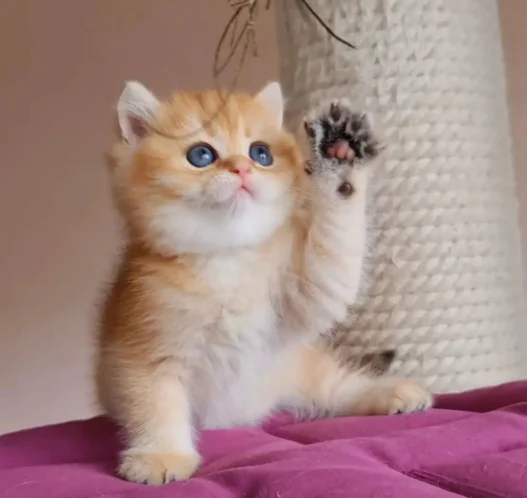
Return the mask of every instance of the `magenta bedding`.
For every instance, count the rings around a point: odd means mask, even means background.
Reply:
[[[496,497],[513,498],[527,497],[527,381],[458,394],[438,396],[435,408],[427,412],[387,417],[351,418],[298,422],[288,415],[278,415],[259,428],[247,428],[225,431],[207,431],[202,434],[201,445],[204,463],[198,475],[189,481],[156,488],[126,482],[114,476],[115,458],[120,445],[113,425],[103,418],[44,427],[11,434],[0,437],[0,498],[13,498],[298,498],[389,497],[414,498],[463,496],[478,498]]]

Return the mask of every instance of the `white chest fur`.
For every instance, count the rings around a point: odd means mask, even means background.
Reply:
[[[199,425],[210,427],[219,427],[254,421],[269,410],[269,406],[260,406],[247,400],[261,384],[266,372],[271,370],[277,358],[277,352],[280,341],[277,316],[272,302],[275,291],[273,284],[274,276],[270,266],[256,254],[249,252],[212,259],[203,259],[200,263],[200,272],[204,283],[213,291],[207,296],[172,295],[171,318],[176,329],[170,347],[189,367],[189,395]]]

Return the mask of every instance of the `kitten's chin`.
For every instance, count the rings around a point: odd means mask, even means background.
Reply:
[[[257,246],[267,240],[289,218],[293,203],[286,199],[280,199],[273,203],[264,203],[256,201],[251,192],[243,190],[236,193],[231,199],[213,207],[209,206],[198,207],[185,204],[177,204],[159,207],[146,224],[146,238],[156,249],[165,254],[179,254],[186,253],[203,254],[212,253],[232,248]]]

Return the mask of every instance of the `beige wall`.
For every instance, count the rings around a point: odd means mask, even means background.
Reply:
[[[0,21],[0,140],[2,155],[0,176],[0,432],[94,414],[91,393],[90,373],[95,310],[103,281],[109,274],[119,241],[116,221],[110,202],[102,156],[111,136],[111,110],[124,80],[136,77],[163,95],[173,87],[210,87],[212,52],[228,13],[224,1],[130,0],[3,0]],[[527,64],[525,55],[527,44],[527,1],[501,0],[505,47],[508,65],[518,185],[523,205],[522,227],[527,227],[527,139]],[[272,14],[265,16],[258,30],[266,39],[260,42],[260,59],[250,65],[243,85],[253,90],[277,74]]]
[[[515,157],[517,189],[520,206],[520,220],[522,235],[524,264],[527,270],[527,31],[526,27],[527,17],[527,1],[511,0],[500,0],[500,9],[502,28],[502,34],[508,81],[508,90],[510,117],[512,128],[513,152]]]
[[[93,414],[90,376],[95,310],[104,279],[108,277],[119,240],[116,221],[109,198],[103,153],[112,136],[112,108],[126,79],[139,79],[163,95],[175,86],[203,88],[212,85],[212,54],[230,10],[222,0],[181,1],[173,0],[3,0],[0,10],[0,138],[2,157],[0,168],[0,432]],[[266,39],[260,41],[260,59],[249,64],[242,85],[252,90],[276,76],[276,55],[272,12],[263,18],[258,30]]]

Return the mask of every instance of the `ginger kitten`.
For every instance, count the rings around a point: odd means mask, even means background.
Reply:
[[[365,201],[369,166],[380,152],[367,115],[353,112],[345,102],[334,102],[305,121],[307,136],[312,152],[308,169],[295,138],[282,129],[283,99],[279,84],[271,83],[255,96],[242,93],[223,95],[215,91],[199,93],[177,92],[163,103],[138,82],[127,83],[117,105],[120,136],[111,153],[111,169],[116,200],[127,226],[128,244],[102,313],[97,380],[100,400],[107,411],[126,431],[127,449],[122,453],[119,473],[128,480],[153,484],[186,479],[196,471],[200,462],[195,440],[196,429],[255,424],[278,408],[335,416],[397,413],[425,409],[431,405],[431,395],[415,381],[379,376],[366,369],[349,368],[317,340],[346,316],[348,306],[355,302],[361,281],[366,237]]]

